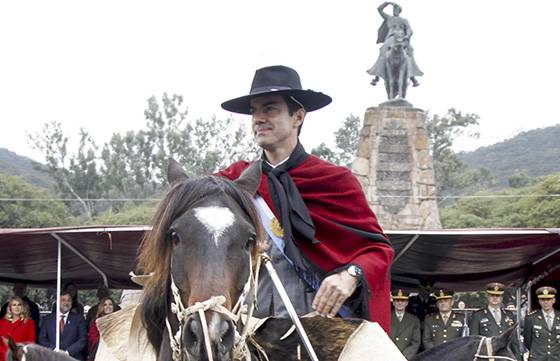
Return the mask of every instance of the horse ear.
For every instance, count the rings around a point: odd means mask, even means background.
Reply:
[[[187,173],[186,173],[182,167],[177,161],[172,158],[169,158],[168,162],[167,173],[167,177],[169,184],[171,184],[188,179]]]
[[[513,326],[508,329],[508,330],[498,337],[494,337],[493,344],[495,350],[500,350],[504,349],[510,345],[516,335],[517,324],[516,322]]]
[[[2,341],[5,342],[7,344],[8,348],[12,353],[12,355],[17,355],[17,346],[15,342],[11,336],[7,336],[7,338],[1,337],[5,340]]]
[[[233,182],[241,189],[244,190],[250,194],[255,195],[259,187],[261,181],[262,173],[262,161],[259,159],[246,169],[243,172],[238,179]]]

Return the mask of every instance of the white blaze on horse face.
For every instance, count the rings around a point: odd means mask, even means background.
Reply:
[[[219,239],[224,233],[226,229],[233,225],[235,217],[229,208],[214,206],[208,207],[199,207],[194,209],[195,216],[213,236],[214,243],[218,246]]]

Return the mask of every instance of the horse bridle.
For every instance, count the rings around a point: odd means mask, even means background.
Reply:
[[[482,337],[479,343],[477,351],[475,355],[474,356],[473,361],[475,361],[480,358],[481,359],[487,359],[490,361],[500,360],[517,361],[516,359],[506,356],[501,356],[493,355],[493,350],[491,337]],[[480,355],[481,351],[484,344],[486,345],[486,349],[487,353],[486,355]]]
[[[183,351],[182,338],[182,332],[189,316],[198,312],[204,337],[204,341],[209,361],[213,361],[213,356],[211,347],[207,321],[206,322],[205,311],[211,310],[225,316],[236,325],[241,319],[241,315],[246,312],[248,321],[251,318],[256,304],[258,276],[262,259],[261,254],[257,257],[255,269],[253,267],[251,254],[249,254],[249,276],[242,293],[231,311],[224,306],[226,299],[224,295],[214,296],[207,300],[202,302],[198,302],[189,307],[184,307],[181,298],[180,291],[175,282],[172,274],[170,275],[171,281],[171,288],[173,296],[173,302],[171,302],[171,310],[179,323],[179,329],[174,336],[168,316],[165,320],[167,331],[168,331],[173,361],[186,361],[185,354]],[[251,361],[251,354],[248,347],[247,340],[250,335],[249,322],[246,322],[242,332],[236,340],[233,347],[234,359],[240,359],[245,358]],[[243,309],[244,301],[250,291],[253,295],[251,303],[247,311]]]

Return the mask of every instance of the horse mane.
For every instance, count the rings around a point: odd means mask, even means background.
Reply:
[[[57,352],[45,347],[41,346],[37,344],[28,344],[24,345],[18,344],[18,347],[25,349],[25,356],[26,360],[33,361],[71,361],[75,359],[70,356],[63,353]],[[7,357],[12,357],[10,350]],[[10,360],[13,358],[7,358]]]
[[[250,194],[238,188],[235,183],[225,178],[214,176],[202,176],[197,178],[189,179],[174,183],[159,204],[151,222],[152,227],[151,231],[145,233],[139,249],[138,264],[138,273],[153,274],[144,286],[144,294],[141,307],[142,319],[147,331],[149,341],[159,354],[170,298],[170,263],[172,244],[168,240],[168,231],[173,221],[188,210],[197,206],[209,196],[224,194],[234,199],[255,225],[257,240],[264,240],[264,231]],[[252,248],[253,257],[259,252],[256,243]]]

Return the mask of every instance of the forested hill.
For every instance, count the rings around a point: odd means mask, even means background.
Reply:
[[[490,146],[480,148],[475,151],[466,153],[461,153],[458,155],[461,160],[471,167],[476,168],[484,167],[489,169],[496,178],[497,186],[508,185],[508,177],[512,175],[524,172],[533,177],[545,175],[553,173],[560,172],[560,124],[555,126],[523,132],[512,138]]]
[[[36,169],[32,166],[35,162],[28,158],[17,154],[5,148],[0,148],[0,174],[4,174],[23,177],[27,182],[35,186],[46,188],[51,188],[54,186],[54,182],[46,173]]]

